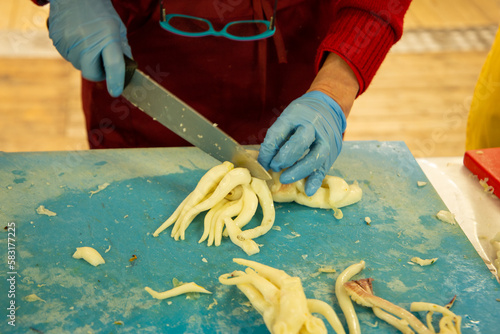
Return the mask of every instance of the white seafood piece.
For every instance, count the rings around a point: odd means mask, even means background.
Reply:
[[[191,283],[186,283],[163,292],[158,292],[146,286],[145,289],[153,298],[158,299],[165,299],[184,294],[192,292],[211,294],[211,292],[193,282],[189,282]]]
[[[362,196],[362,190],[356,181],[350,185],[343,179],[339,177],[328,175],[324,178],[322,185],[313,196],[307,196],[305,193],[305,179],[299,180],[290,184],[283,184],[278,180],[282,172],[276,172],[270,171],[273,181],[270,189],[275,202],[295,202],[302,205],[317,208],[338,210],[338,209],[355,203],[361,200]],[[341,218],[341,212],[336,214]]]
[[[105,261],[98,251],[91,247],[77,247],[75,252],[72,257],[76,259],[83,259],[89,263],[94,266],[97,266],[105,263]]]

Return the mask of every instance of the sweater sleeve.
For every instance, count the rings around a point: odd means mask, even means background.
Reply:
[[[316,71],[320,68],[326,56],[330,52],[336,53],[350,65],[358,79],[360,89],[358,94],[363,93],[370,83],[392,45],[401,38],[403,27],[403,18],[412,0],[341,0],[336,8],[335,19],[331,25],[328,33],[320,45],[316,58]]]

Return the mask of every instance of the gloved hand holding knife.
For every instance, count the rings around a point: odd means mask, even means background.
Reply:
[[[59,53],[76,68],[81,71],[84,78],[93,81],[99,81],[106,80],[108,91],[112,97],[118,97],[122,92],[124,84],[125,66],[123,54],[131,57],[131,51],[127,41],[126,28],[114,8],[110,0],[50,0],[49,35]]]

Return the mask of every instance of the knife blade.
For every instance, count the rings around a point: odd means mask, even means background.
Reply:
[[[137,63],[125,55],[126,72],[125,85],[122,95],[131,103],[176,134],[221,162],[228,161],[232,162],[235,166],[248,168],[252,176],[269,181],[271,177],[261,164],[236,141],[196,111],[137,68]]]

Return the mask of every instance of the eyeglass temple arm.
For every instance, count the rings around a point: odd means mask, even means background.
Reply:
[[[159,0],[160,12],[160,21],[165,21],[165,10],[163,4],[163,0]]]
[[[275,3],[272,17],[270,19],[270,24],[269,29],[272,30],[275,28],[275,21],[277,9],[277,6],[278,0],[275,0]]]

